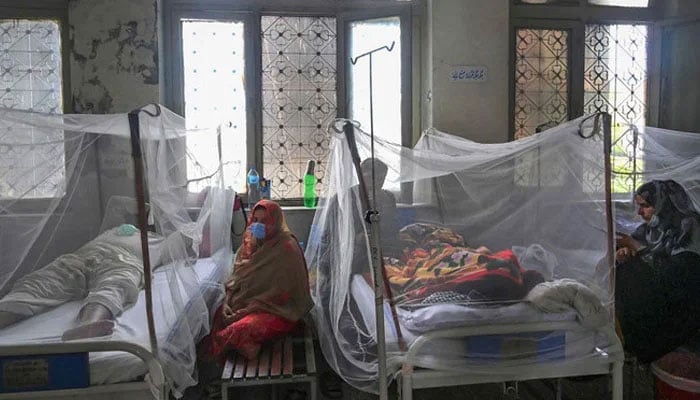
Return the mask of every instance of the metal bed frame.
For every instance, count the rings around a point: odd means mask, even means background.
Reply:
[[[148,368],[149,381],[133,382],[93,386],[82,388],[20,392],[0,394],[0,399],[34,399],[57,398],[76,398],[76,396],[86,396],[92,399],[98,399],[103,396],[111,398],[117,393],[129,394],[129,400],[140,399],[168,400],[168,393],[163,368],[155,355],[148,349],[140,345],[124,341],[98,341],[93,341],[33,344],[25,344],[0,347],[0,356],[16,356],[62,354],[68,353],[91,352],[120,351],[127,352],[140,358]],[[139,396],[135,397],[136,392]]]
[[[140,345],[124,341],[93,340],[74,342],[31,344],[22,344],[10,346],[0,346],[0,356],[20,356],[94,352],[119,351],[130,353],[140,358],[148,368],[148,374],[145,380],[103,385],[90,386],[83,388],[0,393],[0,399],[13,399],[76,398],[76,396],[86,396],[92,399],[103,397],[115,400],[115,396],[123,395],[124,400],[150,399],[159,400],[168,400],[169,392],[164,371],[159,359],[157,338],[153,313],[152,276],[147,235],[148,227],[146,208],[144,168],[140,144],[141,141],[139,115],[143,113],[150,117],[157,117],[162,113],[159,104],[150,104],[154,111],[148,110],[149,105],[138,108],[128,113],[131,146],[135,172],[134,181],[138,212],[138,224],[140,230],[144,269],[146,312],[150,345],[150,349]],[[220,131],[218,139],[219,168],[222,168]]]
[[[623,377],[624,355],[621,343],[614,330],[614,326],[608,326],[608,335],[613,355],[602,351],[580,360],[564,361],[513,367],[493,367],[489,374],[427,369],[416,369],[413,362],[414,357],[425,343],[436,338],[455,338],[471,336],[558,330],[573,331],[586,329],[574,322],[549,322],[476,326],[441,330],[427,333],[421,336],[407,349],[401,334],[391,292],[388,288],[379,243],[380,219],[377,211],[369,207],[369,195],[360,172],[359,157],[354,135],[354,124],[345,120],[344,130],[360,186],[360,197],[366,217],[368,240],[372,248],[372,253],[375,300],[376,307],[375,312],[377,335],[379,396],[381,400],[388,399],[386,339],[384,333],[384,288],[397,332],[399,349],[406,353],[398,379],[401,400],[412,400],[413,389],[511,381],[609,374],[612,378],[612,400],[623,400]],[[612,147],[612,120],[609,113],[596,113],[585,118],[580,122],[579,135],[585,138],[590,138],[602,132],[604,154],[605,198],[607,237],[607,259],[610,271],[610,287],[614,291],[615,280],[614,247],[613,234],[614,230],[612,196],[612,169],[610,156]],[[589,137],[583,134],[583,123],[593,121],[594,127]],[[371,131],[372,157],[374,156],[374,135]],[[481,372],[489,368],[480,366]]]
[[[619,340],[612,329],[605,329],[611,345],[608,352],[596,348],[597,351],[581,359],[568,361],[564,360],[514,366],[480,365],[478,373],[471,373],[467,370],[441,370],[417,368],[413,365],[415,358],[425,344],[436,339],[464,338],[470,336],[495,335],[514,333],[522,333],[548,331],[583,331],[588,330],[575,322],[540,322],[536,323],[503,324],[454,328],[429,332],[418,337],[410,346],[397,377],[400,398],[404,400],[413,400],[413,389],[418,389],[464,385],[579,376],[611,374],[612,378],[612,400],[623,400],[623,376],[624,354]]]

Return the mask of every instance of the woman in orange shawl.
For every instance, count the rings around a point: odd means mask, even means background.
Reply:
[[[254,206],[248,221],[248,227],[241,246],[237,251],[233,273],[226,283],[226,296],[223,304],[215,314],[211,335],[212,341],[212,351],[215,356],[222,357],[227,351],[235,350],[249,359],[255,358],[263,342],[283,336],[295,329],[298,322],[312,308],[312,300],[310,296],[306,263],[301,249],[296,239],[287,226],[281,208],[277,203],[263,199]]]

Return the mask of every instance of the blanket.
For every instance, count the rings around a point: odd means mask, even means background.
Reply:
[[[438,292],[452,292],[466,296],[466,300],[471,303],[485,303],[515,301],[521,300],[531,288],[544,280],[538,272],[524,270],[511,250],[504,250],[496,253],[488,254],[466,247],[458,247],[447,245],[425,249],[419,248],[409,249],[404,261],[393,259],[386,260],[385,265],[387,276],[396,298],[400,303],[421,301]]]
[[[386,274],[397,303],[410,304],[414,303],[431,304],[438,302],[455,302],[471,304],[516,301],[521,300],[535,284],[545,281],[538,272],[524,270],[512,250],[505,250],[495,253],[484,247],[475,248],[469,247],[462,235],[447,227],[425,223],[415,223],[401,229],[400,238],[406,245],[402,259],[385,258]]]

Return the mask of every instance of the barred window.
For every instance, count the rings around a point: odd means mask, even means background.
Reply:
[[[613,131],[611,154],[613,174],[613,192],[618,193],[631,193],[638,183],[638,175],[643,169],[643,147],[635,133],[637,128],[646,125],[647,105],[647,93],[648,25],[636,22],[648,13],[649,0],[589,0],[588,5],[575,2],[565,9],[559,9],[555,17],[537,20],[530,18],[536,13],[547,16],[552,1],[522,1],[514,3],[521,6],[514,8],[512,23],[514,27],[513,47],[514,51],[512,102],[512,134],[514,139],[524,138],[579,116],[605,112],[612,116]],[[558,185],[558,173],[523,159],[521,169],[515,179],[521,185]],[[592,170],[586,177],[587,182],[582,182],[583,187],[603,187],[598,183],[604,178]],[[612,22],[606,23],[607,6],[626,7]],[[584,10],[602,22],[594,24],[587,23],[576,15]],[[534,176],[539,177],[536,182],[530,182]],[[532,170],[535,166],[539,170],[533,175]]]
[[[54,20],[28,19],[0,19],[0,106],[7,108],[48,113],[63,113],[63,95],[61,41],[61,27],[59,22]],[[63,196],[65,189],[65,159],[63,139],[65,134],[60,130],[40,132],[19,126],[8,126],[9,122],[5,122],[1,130],[4,136],[0,136],[0,199],[35,198],[50,198]]]
[[[390,1],[378,1],[377,5],[364,9],[349,4],[340,11],[335,7],[315,7],[307,14],[274,12],[275,7],[285,8],[284,1],[265,1],[265,11],[232,5],[230,10],[218,6],[209,11],[194,11],[181,2],[165,1],[165,30],[173,33],[164,37],[166,76],[166,105],[185,116],[191,126],[217,121],[225,124],[222,134],[222,161],[225,185],[244,193],[247,171],[254,166],[261,176],[271,180],[271,198],[294,204],[302,199],[303,181],[309,159],[316,161],[316,190],[319,195],[323,192],[330,141],[328,126],[337,116],[358,119],[365,130],[369,130],[368,105],[369,101],[367,65],[352,66],[349,59],[376,46],[395,44],[392,53],[374,58],[374,121],[390,121],[389,125],[375,126],[375,132],[381,137],[399,143],[406,143],[411,139],[410,93],[411,70],[409,35],[411,4],[396,4]],[[208,162],[219,162],[216,143],[188,143],[188,150],[196,153]],[[188,178],[196,178],[198,169],[212,169],[201,165],[188,165]]]

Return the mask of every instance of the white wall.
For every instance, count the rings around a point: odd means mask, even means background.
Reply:
[[[72,43],[71,82],[74,111],[78,113],[125,113],[149,103],[159,102],[157,16],[156,0],[71,0],[69,11]],[[134,197],[134,173],[129,140],[104,137],[99,140],[100,199],[104,208],[112,196],[119,195]]]
[[[502,142],[508,140],[508,0],[427,0],[427,8],[421,28],[417,35],[421,37],[420,62],[421,76],[416,76],[414,84],[421,87],[420,117],[413,119],[417,126],[436,128],[482,142]],[[70,15],[73,44],[72,53],[72,90],[74,111],[87,113],[126,112],[141,105],[159,100],[157,9],[157,0],[128,0],[116,2],[109,0],[71,0]],[[99,157],[102,206],[113,194],[132,195],[133,187],[131,159],[128,144],[104,140],[100,142]],[[488,68],[489,80],[483,83],[451,83],[447,77],[451,67],[459,65],[483,65]],[[312,214],[305,210],[299,210],[287,216],[301,238],[305,239]]]
[[[428,0],[424,56],[429,57],[425,71],[431,76],[423,78],[426,86],[423,94],[424,116],[424,127],[430,126],[480,142],[503,142],[508,140],[509,53],[508,31],[509,21],[508,0]],[[487,66],[488,81],[480,83],[451,82],[448,75],[453,67],[466,65]]]

